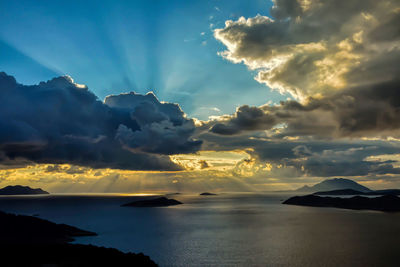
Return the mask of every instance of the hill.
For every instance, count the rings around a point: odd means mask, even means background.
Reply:
[[[93,236],[98,234],[64,224],[58,224],[45,220],[31,216],[17,215],[6,213],[0,211],[0,238],[1,266],[83,266],[158,266],[149,257],[139,253],[125,253],[113,248],[107,248],[90,245],[70,244],[69,242],[74,240],[75,237],[82,236]]]
[[[16,186],[7,186],[3,188],[0,189],[0,195],[23,195],[42,194],[50,194],[40,188],[37,188],[35,189],[28,186],[14,185]]]
[[[352,180],[341,178],[336,178],[332,179],[328,179],[321,182],[312,186],[308,186],[306,185],[294,191],[301,192],[311,192],[330,191],[335,190],[350,189],[362,192],[369,192],[373,191],[364,186],[363,186]]]

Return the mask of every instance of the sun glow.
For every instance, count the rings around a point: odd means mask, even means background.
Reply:
[[[232,151],[201,151],[196,154],[186,154],[174,155],[170,157],[172,161],[188,170],[215,170],[224,171],[232,169],[243,159],[249,158],[249,154],[245,151],[239,150]]]

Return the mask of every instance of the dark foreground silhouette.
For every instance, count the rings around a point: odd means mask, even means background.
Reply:
[[[71,226],[63,224],[58,224],[45,220],[29,216],[16,215],[0,212],[0,243],[1,259],[0,266],[157,266],[149,257],[142,254],[124,253],[115,249],[100,247],[90,245],[68,244],[74,237],[81,236],[92,236],[97,234]]]
[[[67,244],[18,244],[0,245],[2,266],[63,266],[80,266],[78,267],[94,266],[158,266],[149,257],[142,254],[124,253],[116,249],[100,247],[89,245],[70,244],[66,243]]]
[[[73,237],[84,236],[94,236],[98,234],[64,224],[58,224],[32,216],[17,215],[6,213],[0,211],[0,243],[53,243],[63,243],[73,241]]]
[[[304,196],[296,196],[289,199],[283,202],[283,204],[318,207],[331,207],[347,209],[364,210],[373,210],[391,212],[400,211],[400,198],[394,195],[386,195],[379,197],[369,197],[355,196],[350,198],[330,197],[322,197],[315,195],[308,195]]]
[[[28,186],[14,185],[16,186],[7,186],[3,188],[0,189],[0,195],[23,195],[42,194],[50,194],[40,188],[37,188],[35,189]]]
[[[156,198],[141,200],[135,201],[125,204],[121,205],[124,207],[162,207],[175,205],[184,204],[174,199],[169,199],[165,197],[158,197],[160,198]]]
[[[210,196],[217,195],[217,194],[206,192],[199,194],[202,196]]]
[[[393,189],[377,190],[369,192],[363,192],[351,189],[345,189],[341,190],[324,191],[313,193],[315,195],[367,195],[371,196],[378,195],[400,195],[400,190],[398,189]]]

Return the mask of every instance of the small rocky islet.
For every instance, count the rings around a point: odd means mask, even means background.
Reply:
[[[204,192],[199,195],[201,196],[214,196],[218,194],[208,192]]]
[[[164,207],[178,205],[183,204],[183,203],[174,199],[170,199],[166,197],[159,197],[155,198],[145,199],[133,201],[122,205],[120,206],[124,207]]]

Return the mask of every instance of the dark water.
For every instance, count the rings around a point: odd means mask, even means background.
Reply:
[[[86,196],[0,197],[0,210],[27,215],[39,214],[39,218],[44,218],[59,223],[65,223],[99,233],[98,237],[88,237],[76,239],[78,243],[93,244],[109,247],[114,247],[124,251],[141,252],[145,253],[162,266],[391,266],[399,266],[400,252],[400,213],[389,213],[291,206],[279,204],[289,195],[265,194],[222,194],[217,196],[200,196],[178,195],[172,197],[186,203],[183,205],[164,208],[138,208],[120,207],[119,205],[130,201],[135,197],[119,196]]]

